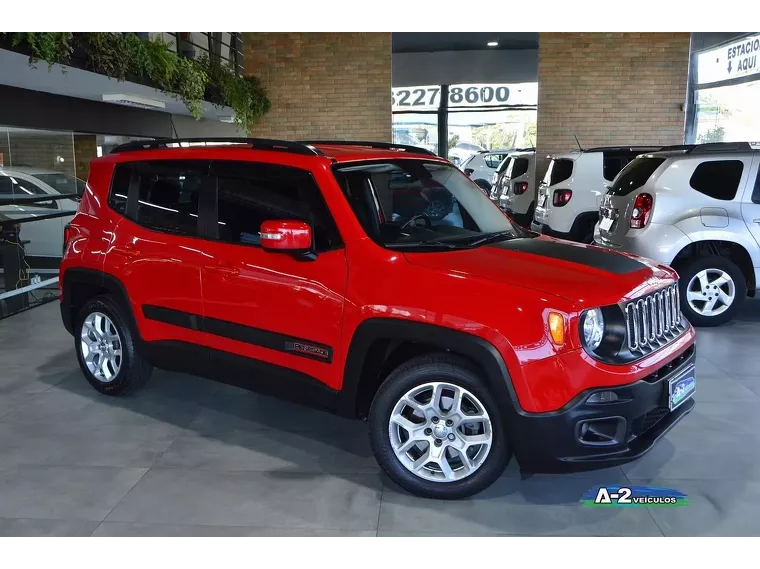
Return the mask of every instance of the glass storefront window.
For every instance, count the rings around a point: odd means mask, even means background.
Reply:
[[[425,147],[459,165],[471,155],[482,150],[505,150],[530,147],[535,145],[538,89],[537,83],[503,84],[478,83],[443,86],[425,86],[401,87],[392,89],[393,142]],[[439,131],[445,123],[447,127],[440,144],[445,144],[447,148],[439,148]]]
[[[450,112],[448,116],[449,140],[448,158],[455,162],[463,162],[466,158],[480,150],[507,150],[534,146],[536,138],[536,130],[537,110],[492,110],[484,111]]]
[[[403,113],[393,115],[392,142],[399,144],[405,144],[425,148],[437,154],[438,152],[438,115],[435,113]]]
[[[760,34],[751,34],[736,38],[718,47],[697,54],[696,60],[693,115],[687,127],[687,141],[699,143],[750,141],[760,139],[760,107],[757,103],[760,99]]]
[[[736,85],[725,86],[706,89],[701,89],[696,92],[697,107],[696,114],[696,143],[721,142],[732,142],[754,140],[760,139],[760,108],[757,103],[760,99],[760,80]]]

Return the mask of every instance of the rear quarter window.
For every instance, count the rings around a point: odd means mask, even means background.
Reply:
[[[497,172],[500,174],[506,171],[511,163],[512,159],[508,157],[502,160],[498,167]]]
[[[647,181],[657,169],[665,160],[664,158],[643,156],[635,159],[628,164],[620,173],[613,183],[607,195],[622,196],[627,195],[644,185]]]
[[[551,186],[568,180],[572,176],[574,164],[574,160],[564,159],[553,159],[550,164],[543,182]]]
[[[733,200],[737,192],[743,170],[743,162],[739,160],[721,160],[704,162],[698,165],[690,179],[690,185],[693,189],[714,199],[728,201]]]
[[[510,170],[505,174],[511,178],[515,178],[524,175],[528,170],[529,164],[529,160],[526,158],[515,158],[512,162]]]

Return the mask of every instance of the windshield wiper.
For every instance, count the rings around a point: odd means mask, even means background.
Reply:
[[[506,238],[515,237],[515,233],[511,230],[505,230],[497,232],[488,233],[475,240],[468,243],[468,245],[473,247],[490,243],[496,242],[502,240]]]
[[[413,242],[387,243],[385,246],[392,249],[409,249],[433,247],[439,247],[447,249],[465,249],[471,246],[457,243],[446,242],[437,240],[429,240]]]

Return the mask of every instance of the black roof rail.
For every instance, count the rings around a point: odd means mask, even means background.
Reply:
[[[734,151],[747,152],[751,152],[753,149],[749,142],[717,142],[715,143],[707,143],[695,145],[687,152],[691,154],[698,154],[718,152],[730,152]]]
[[[250,145],[253,150],[271,150],[288,152],[305,155],[322,156],[321,152],[307,144],[282,140],[234,137],[205,137],[201,138],[160,139],[130,142],[117,146],[109,154],[151,149],[166,148],[173,144],[194,143],[211,143],[244,144]]]
[[[360,141],[325,140],[317,141],[300,141],[300,144],[308,145],[353,146],[377,149],[397,150],[401,150],[406,152],[424,154],[437,156],[435,153],[427,149],[410,145],[380,142]]]
[[[527,147],[523,148],[516,148],[511,151],[513,152],[525,152],[534,151],[536,150],[535,147]]]
[[[689,151],[693,149],[696,145],[692,144],[685,144],[681,145],[670,145],[661,147],[658,151],[671,151],[684,150]]]
[[[583,152],[593,152],[616,151],[625,151],[648,152],[652,152],[660,150],[660,147],[656,146],[638,146],[634,145],[632,146],[606,146],[583,149]]]

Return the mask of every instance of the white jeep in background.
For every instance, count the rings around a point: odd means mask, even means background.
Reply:
[[[0,214],[5,222],[45,216],[55,213],[70,213],[68,215],[20,223],[19,239],[23,242],[27,262],[34,268],[56,268],[62,256],[64,227],[75,215],[79,204],[77,200],[66,198],[32,203],[0,204]],[[85,182],[69,174],[44,169],[28,167],[0,168],[0,200],[41,197],[47,195],[74,194],[81,196],[84,190]]]
[[[499,195],[498,202],[499,207],[517,223],[524,227],[529,228],[533,217],[536,200],[535,173],[535,149],[517,151],[509,154],[507,167],[500,175],[497,183]]]
[[[595,227],[594,244],[617,250],[633,253],[673,267],[680,274],[679,287],[682,312],[696,326],[716,326],[728,321],[738,314],[746,297],[755,296],[760,280],[760,143],[715,143],[681,146],[641,155],[628,164],[619,174],[601,201],[600,220]],[[652,323],[641,323],[650,330]]]
[[[564,154],[552,156],[547,172],[539,186],[534,215],[531,224],[531,230],[547,235],[568,240],[586,243],[593,243],[594,227],[598,220],[600,203],[610,184],[621,170],[640,153],[656,151],[659,147],[642,147],[601,147],[574,151]]]
[[[492,188],[492,180],[497,171],[499,165],[513,149],[496,149],[494,150],[486,150],[480,151],[466,159],[460,166],[463,171],[468,176],[489,195]]]

